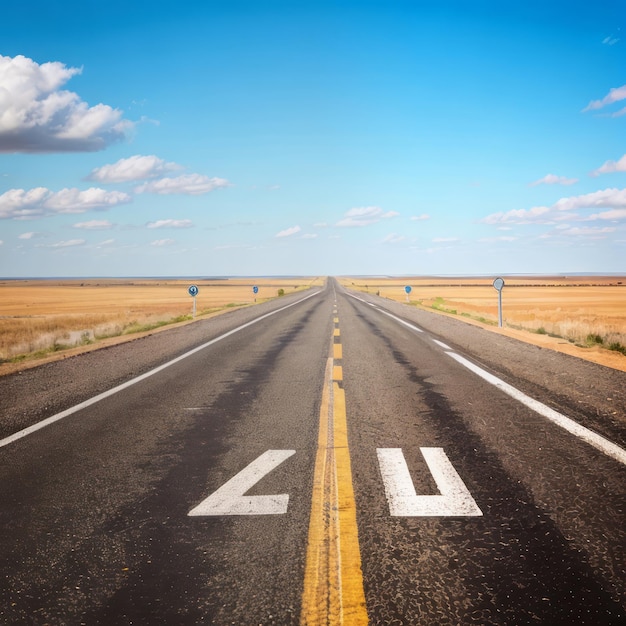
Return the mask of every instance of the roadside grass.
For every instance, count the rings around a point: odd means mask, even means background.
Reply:
[[[625,287],[583,286],[570,287],[558,285],[530,287],[529,285],[507,289],[504,300],[504,327],[564,340],[581,348],[613,351],[626,356],[626,291]],[[446,279],[446,284],[439,286],[431,284],[423,287],[414,287],[413,294],[417,292],[425,297],[409,301],[409,305],[450,315],[455,315],[497,327],[498,312],[492,285],[458,285]],[[403,303],[408,302],[402,285],[412,282],[407,280],[378,281],[374,284],[360,284],[345,279],[346,286],[368,292]],[[442,296],[448,292],[452,297]]]
[[[148,332],[171,325],[191,321],[191,301],[187,294],[188,280],[165,281],[146,279],[100,279],[78,280],[54,280],[0,281],[0,363],[16,363],[44,358],[54,353],[100,342],[112,338]],[[324,284],[324,278],[294,279],[228,279],[198,282],[200,290],[196,319],[227,310],[244,307],[274,299],[287,292],[291,293]],[[252,284],[258,285],[260,294],[252,294]]]

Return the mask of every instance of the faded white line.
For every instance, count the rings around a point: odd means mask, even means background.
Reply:
[[[446,352],[450,356],[465,367],[518,401],[597,449],[612,458],[626,465],[626,451],[612,442],[544,404],[532,398],[454,352]]]
[[[315,292],[295,302],[257,318],[217,337],[193,349],[170,361],[126,382],[99,394],[85,401],[15,433],[5,438],[0,441],[0,448],[10,444],[72,414],[90,406],[127,388],[152,376],[198,352],[248,327],[317,295],[322,292]]]
[[[435,343],[441,347],[446,350],[453,350],[449,346],[439,340],[433,339],[434,344]]]
[[[420,333],[424,332],[422,329],[384,310],[380,308],[380,312],[391,318],[410,329]]]

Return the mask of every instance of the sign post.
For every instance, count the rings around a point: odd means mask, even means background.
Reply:
[[[406,293],[406,298],[407,304],[409,301],[409,294],[411,293],[412,289],[412,287],[408,285],[404,287],[404,289]]]
[[[255,296],[254,298],[254,302],[256,302],[256,295],[257,295],[259,290],[258,286],[254,285],[252,289]]]
[[[194,319],[196,315],[196,297],[199,291],[197,286],[196,285],[192,285],[188,287],[188,292],[190,296],[192,296],[193,300],[193,304],[192,315]]]
[[[502,311],[502,290],[505,284],[504,280],[498,276],[493,282],[493,286],[498,292],[498,326],[501,327],[503,326]]]

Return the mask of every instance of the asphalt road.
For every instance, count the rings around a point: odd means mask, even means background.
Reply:
[[[343,289],[330,279],[326,289],[300,294],[0,379],[0,623],[7,624],[531,624],[626,624],[626,381],[625,374],[479,330],[462,322]]]

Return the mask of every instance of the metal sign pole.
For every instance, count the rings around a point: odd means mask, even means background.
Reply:
[[[196,312],[196,297],[199,291],[198,287],[196,285],[192,285],[188,287],[188,292],[190,296],[192,296],[193,301],[192,316],[195,320]]]
[[[498,276],[493,282],[493,286],[498,292],[498,326],[501,327],[503,326],[502,307],[502,290],[505,284],[504,280]]]

